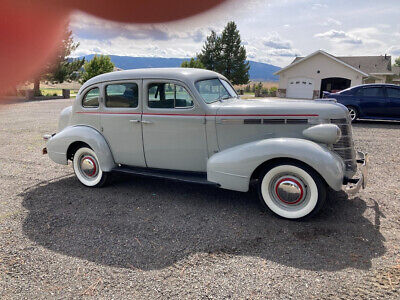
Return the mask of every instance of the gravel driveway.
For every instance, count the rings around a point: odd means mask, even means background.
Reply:
[[[20,103],[0,107],[0,298],[105,298],[109,299],[202,298],[294,299],[369,298],[400,299],[400,123],[360,122],[353,127],[357,148],[370,153],[370,179],[368,187],[358,195],[349,199],[344,192],[331,192],[327,206],[320,216],[308,222],[297,222],[282,220],[260,212],[254,191],[241,193],[197,185],[127,176],[116,176],[111,185],[101,189],[89,189],[82,186],[73,176],[71,166],[57,165],[41,154],[42,134],[55,132],[59,113],[62,108],[72,103],[71,100]]]

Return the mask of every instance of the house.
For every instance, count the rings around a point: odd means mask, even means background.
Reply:
[[[313,99],[322,97],[323,91],[337,91],[345,89],[349,87],[365,83],[383,83],[392,82],[394,77],[400,74],[400,69],[391,66],[391,56],[355,56],[337,57],[321,50],[319,50],[305,57],[298,57],[289,65],[273,74],[279,75],[279,86],[278,93],[279,97]]]

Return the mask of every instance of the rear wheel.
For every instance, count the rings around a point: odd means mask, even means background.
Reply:
[[[101,170],[98,160],[97,156],[93,150],[87,147],[83,147],[78,149],[75,153],[73,157],[73,168],[76,176],[81,183],[86,186],[91,187],[100,187],[106,184],[109,174]]]
[[[358,112],[356,108],[352,106],[347,106],[347,108],[349,111],[349,115],[351,119],[352,122],[356,121],[358,118],[359,117]]]
[[[312,169],[305,165],[294,162],[275,164],[265,169],[261,174],[259,180],[259,196],[262,206],[269,211],[283,218],[290,219],[300,219],[312,216],[318,213],[325,203],[326,199],[326,185],[320,176]]]

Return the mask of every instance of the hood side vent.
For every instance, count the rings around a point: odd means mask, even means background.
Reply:
[[[308,119],[287,119],[287,124],[306,124],[308,123]]]
[[[285,119],[263,119],[263,124],[283,124],[285,123]]]
[[[261,121],[263,120],[259,119],[244,119],[243,122],[245,124],[261,124]]]

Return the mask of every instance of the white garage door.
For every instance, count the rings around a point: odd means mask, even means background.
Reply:
[[[289,98],[312,99],[313,97],[314,83],[314,79],[302,78],[293,78],[288,81],[288,83],[286,97]]]

